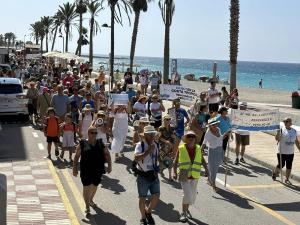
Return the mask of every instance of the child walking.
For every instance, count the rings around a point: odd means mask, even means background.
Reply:
[[[55,112],[54,108],[50,107],[49,107],[47,111],[47,118],[45,119],[44,130],[44,134],[47,139],[47,144],[48,156],[44,158],[47,158],[51,160],[51,148],[53,142],[55,146],[55,156],[58,157],[59,155],[58,145],[59,143],[59,118],[55,116]]]
[[[76,124],[73,122],[72,121],[72,115],[68,113],[65,117],[65,121],[60,127],[63,134],[62,137],[63,137],[62,150],[60,156],[61,159],[65,158],[64,157],[64,153],[65,151],[69,151],[69,159],[71,164],[73,160],[72,157],[72,153],[73,153],[75,149],[76,133],[78,129]]]

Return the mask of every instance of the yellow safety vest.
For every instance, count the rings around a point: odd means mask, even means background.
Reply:
[[[183,144],[179,146],[179,169],[187,169],[189,170],[188,177],[192,177],[199,180],[200,176],[202,160],[202,154],[201,150],[200,145],[196,145],[196,149],[195,158],[193,164],[192,164],[187,150],[185,144]]]

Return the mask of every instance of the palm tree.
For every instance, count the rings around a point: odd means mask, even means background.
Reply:
[[[16,37],[14,33],[10,32],[9,33],[5,33],[4,36],[5,41],[6,40],[7,48],[7,52],[9,55],[9,50],[11,43],[14,44]]]
[[[110,65],[111,87],[112,88],[113,88],[114,78],[113,74],[114,72],[114,31],[115,21],[118,23],[123,24],[122,16],[121,12],[121,8],[124,10],[128,18],[130,25],[130,19],[129,15],[132,11],[131,10],[130,3],[126,0],[106,0],[108,3],[109,8],[110,6],[111,16],[111,46]]]
[[[5,42],[5,40],[3,34],[0,34],[0,46],[4,46]]]
[[[46,52],[48,52],[49,48],[48,49],[48,44],[49,34],[50,28],[54,20],[52,20],[54,19],[48,16],[44,16],[42,17],[41,18],[41,22],[43,26],[46,38]]]
[[[148,8],[148,2],[153,1],[151,0],[131,0],[131,5],[135,14],[134,26],[133,29],[131,46],[130,57],[130,69],[132,72],[134,59],[135,54],[136,42],[138,30],[140,13],[141,11],[146,12]]]
[[[161,13],[165,26],[165,31],[164,50],[164,66],[163,81],[165,84],[168,83],[169,74],[169,70],[170,50],[170,29],[172,22],[173,17],[175,10],[175,5],[174,0],[159,0],[159,7],[161,11]]]
[[[77,55],[81,56],[81,51],[83,35],[82,28],[83,30],[83,24],[82,26],[83,20],[83,14],[87,12],[87,7],[88,1],[86,0],[77,0],[76,3],[76,12],[79,16],[79,34],[78,45],[75,54],[79,54]]]
[[[53,16],[53,20],[51,32],[51,33],[55,32],[54,33],[52,41],[52,45],[51,50],[52,51],[54,50],[55,40],[56,42],[57,32],[60,27],[61,27],[62,23],[62,17],[59,11]]]
[[[97,34],[100,29],[100,27],[97,21],[95,21],[95,17],[98,16],[99,12],[104,9],[102,6],[103,5],[96,0],[94,1],[93,1],[87,5],[89,11],[91,15],[90,22],[90,34],[89,57],[89,61],[93,66],[93,37]]]
[[[34,22],[36,23],[30,24],[31,36],[33,36],[34,40],[35,40],[35,44],[37,45],[39,41],[39,39],[40,35],[39,37],[40,31],[40,26],[39,22]]]
[[[239,0],[231,0],[230,13],[230,91],[232,91],[235,87],[236,89],[236,69],[237,63],[238,47],[239,27],[239,13],[240,15],[239,8]]]
[[[74,19],[78,16],[76,12],[76,6],[73,2],[73,4],[71,4],[68,2],[64,4],[62,5],[64,6],[59,6],[59,13],[62,17],[62,24],[64,27],[66,35],[65,39],[66,41],[65,47],[65,51],[68,52],[68,42],[70,38],[71,34],[70,36],[71,29],[74,24],[73,23]]]

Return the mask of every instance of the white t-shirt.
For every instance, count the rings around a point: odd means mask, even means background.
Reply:
[[[220,147],[222,147],[223,143],[223,136],[221,135],[218,137],[211,133],[212,132],[208,129],[205,135],[204,139],[203,144],[207,145],[210,149],[214,149]]]
[[[219,103],[220,97],[219,99],[219,95],[217,95],[214,94],[218,94],[220,92],[216,89],[209,88],[208,91],[208,103],[210,104]],[[215,96],[211,96],[214,95],[216,95]]]
[[[153,101],[150,105],[150,110],[154,110],[160,109],[161,105],[159,102],[154,103]],[[159,111],[153,112],[151,111],[151,115],[153,120],[154,120],[163,114],[161,113],[163,112]]]
[[[282,154],[294,154],[294,149],[295,141],[297,137],[297,132],[296,130],[292,128],[289,130],[288,130],[284,128],[282,130],[282,136],[278,146],[277,152],[280,153],[279,151],[281,151]]]
[[[145,172],[147,171],[154,170],[155,162],[156,159],[157,161],[158,153],[157,144],[153,142],[154,147],[155,149],[153,152],[153,153],[147,155],[143,160],[139,161],[137,166],[139,170],[141,170]],[[142,141],[144,142],[144,150],[143,152],[141,142],[137,143],[136,147],[135,148],[135,152],[136,154],[140,154],[148,150],[148,145],[146,141]],[[158,161],[157,164],[158,166]]]
[[[142,110],[143,110],[142,112],[138,111],[140,112],[136,112],[137,115],[141,117],[145,117],[146,115],[146,104],[143,104],[139,102],[136,102],[133,107],[133,109]]]
[[[84,119],[83,117],[83,121],[82,118],[82,114],[80,114],[78,120],[83,122],[82,123],[82,125],[81,132],[83,136],[83,138],[88,138],[88,129],[91,125],[93,121],[92,115],[90,114],[85,114]]]

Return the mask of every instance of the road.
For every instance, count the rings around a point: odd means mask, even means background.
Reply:
[[[225,170],[223,166],[218,175],[218,184],[219,190],[216,194],[206,183],[206,178],[202,177],[198,185],[198,192],[196,204],[190,210],[194,218],[187,224],[214,224],[218,225],[247,224],[252,225],[265,224],[300,224],[300,188],[298,183],[289,187],[277,182],[272,181],[269,170],[253,162],[248,161],[245,165],[234,166],[233,161],[234,157],[231,152],[230,161],[228,165],[229,170],[226,189],[224,186]],[[129,132],[125,148],[125,156],[119,163],[113,163],[113,172],[104,178],[95,197],[95,201],[99,207],[96,211],[92,210],[92,217],[88,220],[84,218],[84,203],[81,196],[82,190],[80,179],[73,177],[69,163],[54,159],[53,165],[64,190],[80,224],[122,225],[126,224],[130,225],[139,224],[139,215],[136,183],[135,178],[130,172],[131,159],[133,158],[133,149],[129,142],[133,133]],[[16,123],[2,124],[2,131],[0,131],[0,163],[12,160],[18,160],[41,161],[46,154],[46,142],[43,133],[30,124]],[[161,199],[154,213],[154,218],[159,225],[180,224],[178,220],[181,209],[182,194],[179,183],[175,182],[171,183],[161,177]]]

